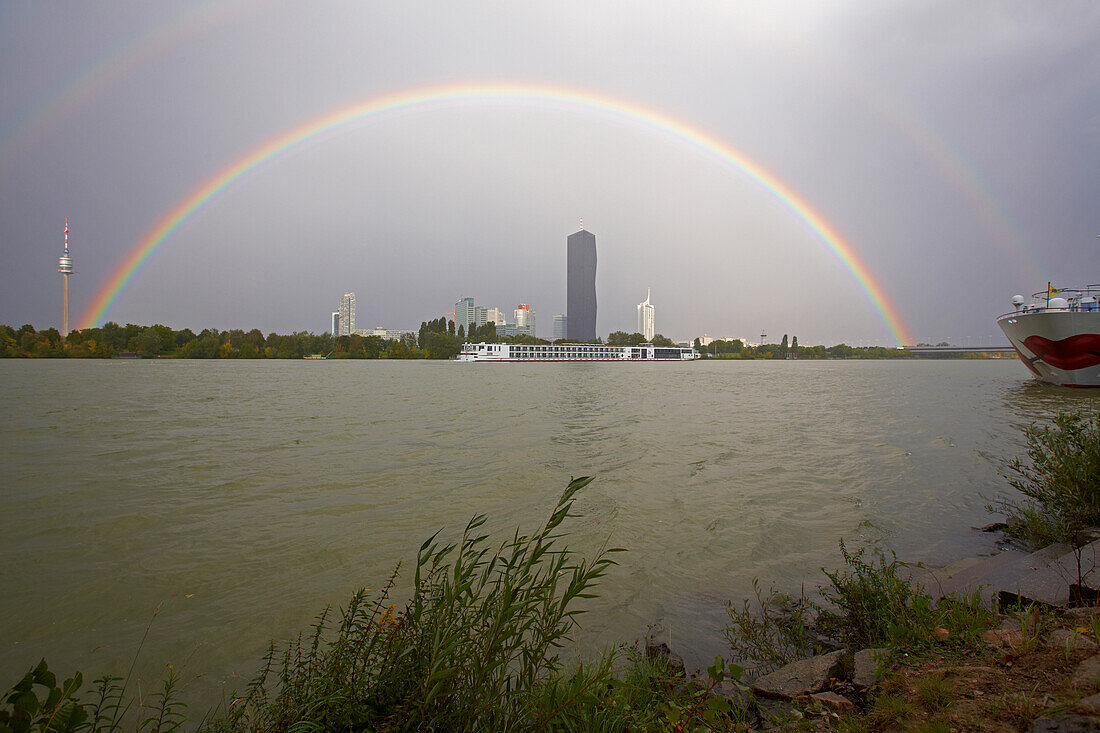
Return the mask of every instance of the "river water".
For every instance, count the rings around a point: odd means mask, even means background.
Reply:
[[[376,587],[437,528],[456,534],[472,513],[487,512],[493,530],[534,529],[572,476],[597,477],[578,499],[569,546],[588,553],[605,543],[626,548],[585,616],[580,641],[629,642],[655,627],[695,664],[722,652],[720,631],[726,600],[748,597],[754,576],[766,586],[795,591],[823,580],[819,568],[839,563],[838,540],[874,544],[906,559],[940,563],[993,550],[993,537],[969,528],[988,522],[987,499],[1008,494],[998,461],[1022,453],[1021,427],[1067,406],[1096,403],[1096,394],[1039,385],[1016,360],[501,364],[363,361],[5,361],[0,362],[0,684],[8,684],[44,655],[58,672],[125,673],[148,627],[138,669],[154,678],[169,661],[191,681],[191,698],[209,704],[221,690],[242,688],[269,640],[293,637],[328,603],[339,605],[359,586]]]

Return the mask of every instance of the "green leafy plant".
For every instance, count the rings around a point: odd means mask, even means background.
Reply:
[[[44,658],[36,667],[26,673],[22,679],[5,695],[0,711],[0,731],[19,733],[30,731],[39,731],[60,733],[81,730],[89,714],[79,702],[76,696],[82,683],[82,676],[79,672],[59,685],[55,674],[49,670]]]
[[[684,688],[687,694],[672,696],[665,705],[667,718],[674,731],[696,730],[700,726],[705,730],[727,730],[739,723],[744,723],[744,711],[724,692],[723,683],[729,683],[735,694],[746,691],[747,687],[739,683],[744,670],[739,665],[726,663],[722,656],[716,656],[713,664],[707,668],[707,678],[695,679]]]
[[[950,594],[934,603],[933,598],[899,572],[905,566],[894,557],[888,561],[883,553],[878,553],[868,560],[866,547],[851,553],[842,539],[840,547],[846,566],[833,572],[824,571],[831,585],[819,587],[824,601],[816,625],[821,630],[845,641],[853,647],[885,646],[915,650],[930,645],[935,638],[935,629],[948,630],[947,638],[938,642],[955,647],[963,647],[975,643],[996,619],[977,593],[961,597]]]
[[[79,671],[58,686],[56,676],[48,668],[47,661],[43,660],[8,691],[0,705],[0,733],[74,733],[78,731],[120,731],[134,700],[126,698],[121,677],[105,676],[96,680],[91,702],[82,701],[80,695],[83,678]],[[177,699],[179,676],[170,666],[160,688],[151,696],[148,704],[140,707],[141,713],[133,722],[137,733],[165,733],[178,729],[184,722],[185,705]]]
[[[1007,532],[1036,548],[1057,542],[1079,542],[1078,532],[1083,528],[1100,525],[1100,411],[1088,414],[1062,411],[1057,414],[1050,425],[1032,424],[1023,430],[1027,441],[1027,461],[1018,457],[1004,464],[1003,472],[1012,487],[1023,495],[1023,499],[1001,499],[987,506],[988,510],[1002,513],[1009,517]]]
[[[840,612],[823,609],[817,625],[825,631],[841,638],[855,647],[894,645],[904,646],[922,643],[935,627],[932,599],[897,573],[902,564],[894,557],[888,562],[883,554],[878,553],[876,560],[865,560],[866,547],[850,553],[842,539],[839,546],[847,568],[824,572],[831,584],[821,588],[824,601],[835,606]]]
[[[807,629],[813,610],[813,603],[803,595],[794,599],[774,593],[766,600],[763,596],[757,579],[753,579],[754,598],[745,600],[739,608],[730,602],[726,610],[730,625],[722,631],[734,658],[751,665],[756,672],[767,673],[803,657],[808,650]]]

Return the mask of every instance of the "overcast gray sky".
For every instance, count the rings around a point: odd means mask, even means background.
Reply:
[[[554,86],[619,99],[697,127],[754,160],[800,195],[839,232],[885,290],[914,339],[979,343],[1002,340],[994,322],[1013,294],[1100,280],[1100,5],[1095,2],[672,3],[231,2],[135,2],[3,2],[0,13],[0,323],[60,325],[58,258],[64,217],[69,216],[77,275],[70,281],[73,324],[143,236],[198,186],[262,142],[344,105],[431,85],[500,82]],[[636,305],[651,286],[658,331],[675,338],[793,334],[803,343],[891,343],[891,333],[853,275],[812,230],[760,184],[718,158],[653,127],[567,103],[466,100],[376,116],[313,141],[248,173],[169,236],[107,314],[112,321],[174,326],[324,331],[345,290],[358,293],[359,326],[413,327],[448,310],[462,295],[510,311],[520,302],[532,304],[544,336],[565,305],[565,240],[582,218],[598,244],[598,331],[634,330]]]

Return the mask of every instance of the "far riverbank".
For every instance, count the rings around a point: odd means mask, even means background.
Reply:
[[[38,332],[29,324],[17,329],[0,324],[0,358],[96,358],[275,359],[449,359],[457,355],[466,339],[461,332],[455,334],[453,322],[443,324],[441,320],[422,324],[419,331],[394,339],[373,335],[333,336],[327,333],[299,332],[283,335],[258,331],[204,329],[197,334],[189,328],[178,331],[162,325],[148,326],[108,324],[72,332],[64,340],[54,327]],[[1014,354],[995,351],[976,351],[936,353],[915,353],[906,349],[877,346],[852,347],[846,344],[806,346],[784,339],[778,344],[747,345],[740,341],[710,341],[704,345],[696,338],[694,346],[705,358],[745,360],[776,360],[953,358],[962,359],[1014,358]],[[552,342],[531,336],[497,337],[487,332],[474,335],[480,341],[533,344]],[[606,339],[609,346],[643,343],[643,335],[614,332]],[[671,341],[658,334],[652,340],[658,345],[672,345]]]

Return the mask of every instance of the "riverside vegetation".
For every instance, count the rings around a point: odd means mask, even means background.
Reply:
[[[530,336],[497,336],[494,324],[455,328],[455,322],[440,318],[422,323],[416,334],[409,333],[397,340],[371,335],[334,336],[327,333],[298,332],[282,335],[275,333],[263,334],[258,328],[249,331],[206,329],[196,333],[190,329],[175,330],[163,325],[145,326],[107,322],[101,327],[72,331],[64,340],[55,327],[39,331],[29,324],[16,328],[0,324],[0,358],[108,358],[123,355],[147,358],[236,359],[300,359],[314,354],[337,359],[448,359],[458,355],[464,343],[491,342],[531,344],[544,344],[550,341]],[[789,345],[785,334],[781,343],[749,346],[738,340],[714,341],[703,347],[696,338],[695,347],[704,357],[723,359],[880,359],[913,358],[905,349],[881,347],[852,347],[842,343],[832,346],[800,346],[796,336]],[[608,335],[607,345],[635,345],[648,342],[642,334],[617,331]],[[672,340],[657,333],[650,341],[657,346],[675,346]],[[961,358],[984,358],[1003,354],[970,353]]]
[[[604,547],[587,559],[567,549],[565,529],[576,495],[591,479],[573,479],[544,523],[536,531],[495,541],[482,531],[487,518],[475,515],[456,539],[431,536],[417,550],[411,596],[402,606],[391,598],[398,571],[377,591],[358,591],[340,613],[324,610],[311,630],[288,643],[271,645],[253,682],[212,711],[188,721],[179,697],[180,678],[171,666],[153,695],[135,695],[136,680],[105,675],[86,689],[79,672],[61,683],[43,660],[0,699],[0,731],[173,730],[185,727],[213,731],[419,730],[654,730],[977,731],[1028,730],[1036,717],[1076,710],[1099,714],[1100,640],[1100,607],[1062,611],[1034,606],[992,610],[977,596],[934,599],[905,577],[906,565],[884,555],[841,545],[844,567],[828,572],[813,598],[761,597],[728,608],[730,655],[749,670],[718,657],[706,671],[689,675],[667,647],[649,642],[609,649],[590,662],[566,665],[558,654],[571,631],[620,549]],[[1100,432],[1096,415],[1062,413],[1048,426],[1027,429],[1029,463],[1009,462],[1012,485],[1028,499],[998,506],[1030,512],[1050,528],[1037,536],[1051,536],[1092,519],[1100,489]],[[781,671],[832,648],[873,648],[871,671],[831,669],[818,694],[779,701],[751,694],[750,677]]]

